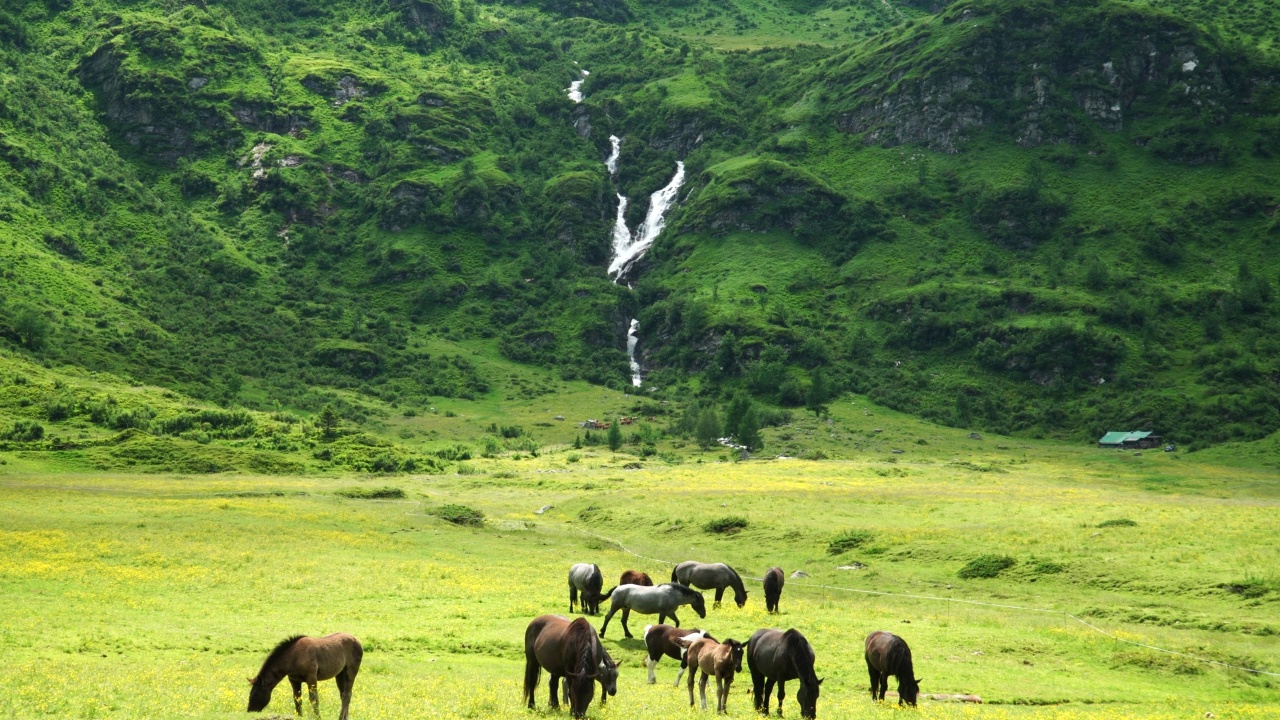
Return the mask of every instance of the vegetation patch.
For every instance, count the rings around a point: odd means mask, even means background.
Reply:
[[[1016,565],[1016,559],[1004,555],[986,554],[973,559],[958,571],[957,576],[963,579],[988,578],[995,578],[1004,571]]]
[[[1120,527],[1132,527],[1137,526],[1137,522],[1131,519],[1125,518],[1118,518],[1104,521],[1095,526],[1099,528]]]
[[[706,522],[703,526],[703,530],[709,533],[730,535],[735,534],[746,528],[749,523],[748,518],[741,516],[726,516]]]
[[[367,500],[376,499],[402,499],[406,497],[404,489],[388,486],[377,488],[349,488],[336,491],[335,494],[346,498]]]
[[[834,536],[829,542],[827,549],[828,553],[833,555],[843,553],[862,546],[873,538],[873,534],[867,531],[857,530],[846,530]]]
[[[481,527],[485,524],[486,518],[484,513],[468,506],[457,504],[447,504],[430,510],[430,513],[448,522],[458,525],[472,527]]]

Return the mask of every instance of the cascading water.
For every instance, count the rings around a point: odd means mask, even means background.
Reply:
[[[636,358],[635,352],[638,340],[638,334],[639,324],[638,319],[631,319],[627,339],[627,350],[629,358],[632,385],[636,387],[640,387],[642,383],[642,378],[639,364]]]
[[[651,246],[665,225],[666,214],[674,202],[685,177],[684,162],[678,160],[676,172],[669,184],[651,195],[649,208],[644,222],[636,233],[629,235],[626,242],[620,245],[618,229],[615,228],[614,257],[607,271],[615,280],[625,274],[643,255]]]
[[[583,102],[584,98],[581,88],[585,81],[585,79],[590,73],[585,69],[581,70],[582,78],[572,82],[567,90],[569,99],[575,103],[579,103]]]
[[[611,152],[605,163],[608,170],[611,176],[616,175],[619,161],[621,144],[621,139],[615,135],[608,137],[611,144]]]

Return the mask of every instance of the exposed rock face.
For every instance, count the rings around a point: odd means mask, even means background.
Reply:
[[[171,105],[163,99],[166,94],[175,99],[188,95],[190,87],[176,82],[165,83],[160,79],[162,98],[148,97],[136,92],[136,80],[121,70],[126,54],[117,44],[108,43],[99,48],[80,65],[80,78],[85,85],[96,90],[104,113],[127,144],[170,164],[191,152],[194,147],[192,120],[190,108]],[[212,126],[219,125],[219,119],[214,112],[201,113],[200,120]]]
[[[400,9],[401,17],[407,25],[424,30],[432,34],[438,34],[454,21],[455,17],[453,3],[436,0],[395,0],[394,5]]]
[[[832,86],[846,85],[847,98],[834,120],[842,131],[863,135],[866,142],[891,146],[914,142],[945,153],[958,153],[968,133],[991,124],[1007,127],[1022,146],[1082,142],[1095,132],[1120,132],[1148,112],[1174,113],[1222,123],[1234,106],[1248,106],[1256,81],[1248,80],[1248,62],[1238,62],[1189,24],[1112,5],[1072,3],[1071,12],[1060,13],[1049,4],[987,6],[982,3],[960,3],[943,12],[942,23],[846,64],[828,79]],[[954,45],[940,52],[938,43]]]

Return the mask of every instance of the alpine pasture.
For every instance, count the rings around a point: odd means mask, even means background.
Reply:
[[[575,562],[599,563],[608,590],[627,568],[667,581],[674,561],[728,562],[745,578],[750,598],[741,610],[727,597],[702,620],[684,607],[681,624],[744,642],[758,627],[799,628],[813,644],[822,685],[818,717],[1023,718],[1272,718],[1280,716],[1280,679],[1201,661],[1280,672],[1276,514],[1280,484],[1274,470],[1214,464],[1199,454],[1123,453],[993,436],[971,441],[959,430],[894,425],[892,416],[879,419],[889,434],[906,430],[930,439],[901,454],[876,453],[840,460],[722,460],[714,452],[624,469],[635,457],[599,449],[546,448],[537,458],[477,460],[466,474],[374,478],[70,474],[0,466],[0,704],[9,718],[243,718],[249,684],[270,647],[289,635],[349,632],[364,642],[365,655],[351,707],[352,718],[519,718],[568,715],[547,710],[544,673],[533,714],[521,705],[524,628],[534,616],[568,611],[567,569]],[[602,707],[598,693],[587,715],[596,718],[672,718],[692,715],[673,660],[659,662],[656,685],[647,685],[642,630],[657,618],[632,614],[633,640],[611,629],[604,646],[621,664],[617,695]],[[862,652],[865,635],[882,628],[908,639],[923,694],[977,694],[983,705],[922,701],[917,709],[899,709],[891,679],[889,703],[872,704]],[[767,615],[759,578],[773,564],[788,573],[779,615]],[[751,716],[750,675],[734,682],[728,714]],[[435,511],[446,504],[482,511],[483,526],[452,524]],[[337,717],[338,690],[329,682],[319,684],[322,717]],[[265,714],[293,715],[288,683],[282,683]],[[351,489],[402,489],[403,499],[368,500]],[[798,717],[793,685],[783,710]]]

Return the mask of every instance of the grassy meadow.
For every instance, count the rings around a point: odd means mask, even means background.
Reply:
[[[597,562],[610,587],[624,568],[637,568],[665,581],[671,560],[725,561],[754,578],[774,564],[810,577],[788,580],[778,617],[767,616],[757,581],[745,609],[727,602],[702,621],[685,611],[681,623],[744,640],[756,627],[799,627],[818,651],[821,717],[887,717],[901,710],[869,702],[860,642],[873,629],[889,629],[909,640],[925,692],[978,694],[983,706],[924,702],[915,712],[929,718],[1266,718],[1280,715],[1279,681],[1125,643],[1143,643],[1216,661],[1278,673],[1280,618],[1276,514],[1280,481],[1273,469],[1207,463],[1200,454],[1122,453],[992,436],[979,440],[847,400],[834,409],[830,433],[849,450],[844,459],[720,461],[720,453],[687,452],[676,464],[601,449],[545,446],[538,457],[477,459],[461,474],[392,477],[43,473],[24,463],[0,465],[0,589],[0,711],[13,718],[235,718],[243,714],[247,683],[271,646],[287,634],[347,631],[362,639],[367,651],[352,703],[353,718],[528,717],[520,702],[523,628],[534,615],[567,610],[565,573],[573,561]],[[605,646],[623,663],[617,698],[590,711],[597,719],[688,716],[685,690],[672,688],[676,664],[663,660],[657,686],[646,685],[641,639],[624,640],[619,615],[611,624]],[[965,563],[987,554],[1011,557],[1015,564],[992,579],[959,579]],[[444,504],[465,504],[488,516],[483,528],[454,526],[431,513]],[[340,492],[389,486],[403,490],[403,500],[359,500]],[[729,713],[749,716],[748,675],[735,682]],[[705,524],[730,515],[747,519],[746,527],[732,535],[708,533]],[[337,716],[337,689],[322,684],[323,717]],[[266,713],[291,715],[287,684]],[[999,606],[1059,610],[1106,630],[1110,637],[1062,615]],[[841,553],[829,547],[840,534],[853,538]],[[647,618],[634,615],[630,629],[639,636]],[[538,714],[547,714],[544,674]]]

